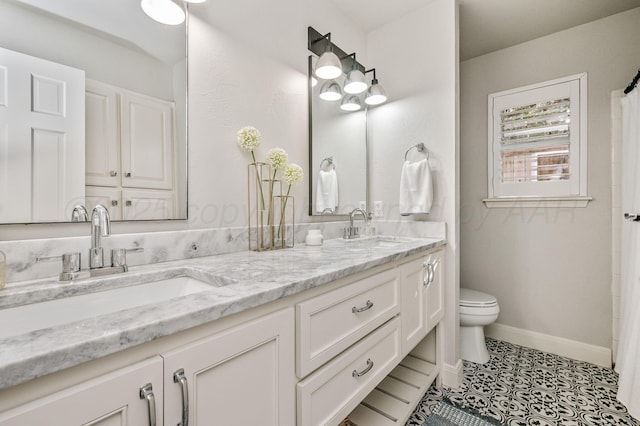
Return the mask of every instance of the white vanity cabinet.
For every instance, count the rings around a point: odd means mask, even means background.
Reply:
[[[292,309],[286,309],[238,326],[163,355],[165,374],[165,423],[169,425],[188,424],[192,426],[225,426],[232,425],[295,426],[294,326]]]
[[[399,266],[402,286],[402,323],[403,355],[407,355],[427,334],[442,318],[444,314],[444,290],[442,278],[442,269],[444,252],[441,248],[430,252],[422,257]]]
[[[163,424],[162,404],[163,400],[163,372],[162,357],[156,356],[79,384],[4,412],[0,413],[0,426],[38,426],[42,425],[93,426],[120,426],[141,425],[159,426]]]
[[[443,248],[438,248],[424,254],[414,254],[402,261],[392,262],[213,321],[56,373],[63,383],[44,378],[0,391],[0,426],[41,426],[50,424],[115,426],[120,425],[154,425],[152,413],[156,415],[156,425],[226,426],[239,424],[269,426],[336,426],[347,417],[357,425],[378,426],[403,424],[440,371],[441,327],[439,323],[444,313]],[[142,388],[151,383],[153,399]],[[30,390],[36,390],[38,394],[30,399]]]

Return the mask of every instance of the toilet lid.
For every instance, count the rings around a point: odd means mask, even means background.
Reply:
[[[494,296],[478,291],[469,289],[461,288],[460,291],[460,306],[475,307],[488,307],[497,305],[497,300]]]

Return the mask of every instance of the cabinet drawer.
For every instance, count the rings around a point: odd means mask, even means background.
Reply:
[[[399,318],[396,317],[368,336],[325,366],[320,369],[297,385],[298,401],[298,424],[305,426],[327,425],[332,426],[339,424],[366,396],[400,361],[400,331]]]
[[[331,359],[398,313],[400,308],[398,278],[395,270],[388,270],[353,283],[307,301],[299,303],[296,307],[297,333],[296,369],[298,377],[302,378]]]

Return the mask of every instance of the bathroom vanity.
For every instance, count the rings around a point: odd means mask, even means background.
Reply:
[[[43,281],[9,287],[0,294],[0,315],[29,303],[111,292],[113,288],[131,288],[134,292],[142,285],[162,285],[178,276],[199,282],[196,290],[187,295],[144,303],[144,291],[141,304],[97,316],[0,337],[0,426],[51,424],[54,418],[70,425],[169,425],[254,424],[280,426],[293,425],[337,425],[347,416],[359,425],[402,425],[440,370],[441,319],[444,313],[443,251],[444,239],[377,237],[358,241],[328,240],[321,246],[298,246],[292,249],[262,253],[242,252],[135,267],[126,274],[67,283]]]

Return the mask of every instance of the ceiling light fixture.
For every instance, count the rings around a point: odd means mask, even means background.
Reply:
[[[185,13],[182,7],[174,0],[141,0],[140,6],[146,14],[157,22],[168,25],[177,25],[182,24],[185,20]]]
[[[321,87],[319,97],[324,100],[329,101],[336,101],[341,99],[343,95],[342,90],[339,84],[334,80],[329,80],[324,83]]]
[[[373,78],[370,86],[366,94],[365,99],[365,104],[373,106],[378,105],[384,103],[387,99],[387,95],[385,89],[379,83],[376,77],[376,72],[374,67],[373,69],[365,71],[365,74],[373,71]]]
[[[141,0],[140,4],[142,9],[150,17],[160,23],[168,25],[181,25],[185,20],[186,14],[181,0]],[[207,0],[184,0],[184,2],[191,3],[202,3]]]

